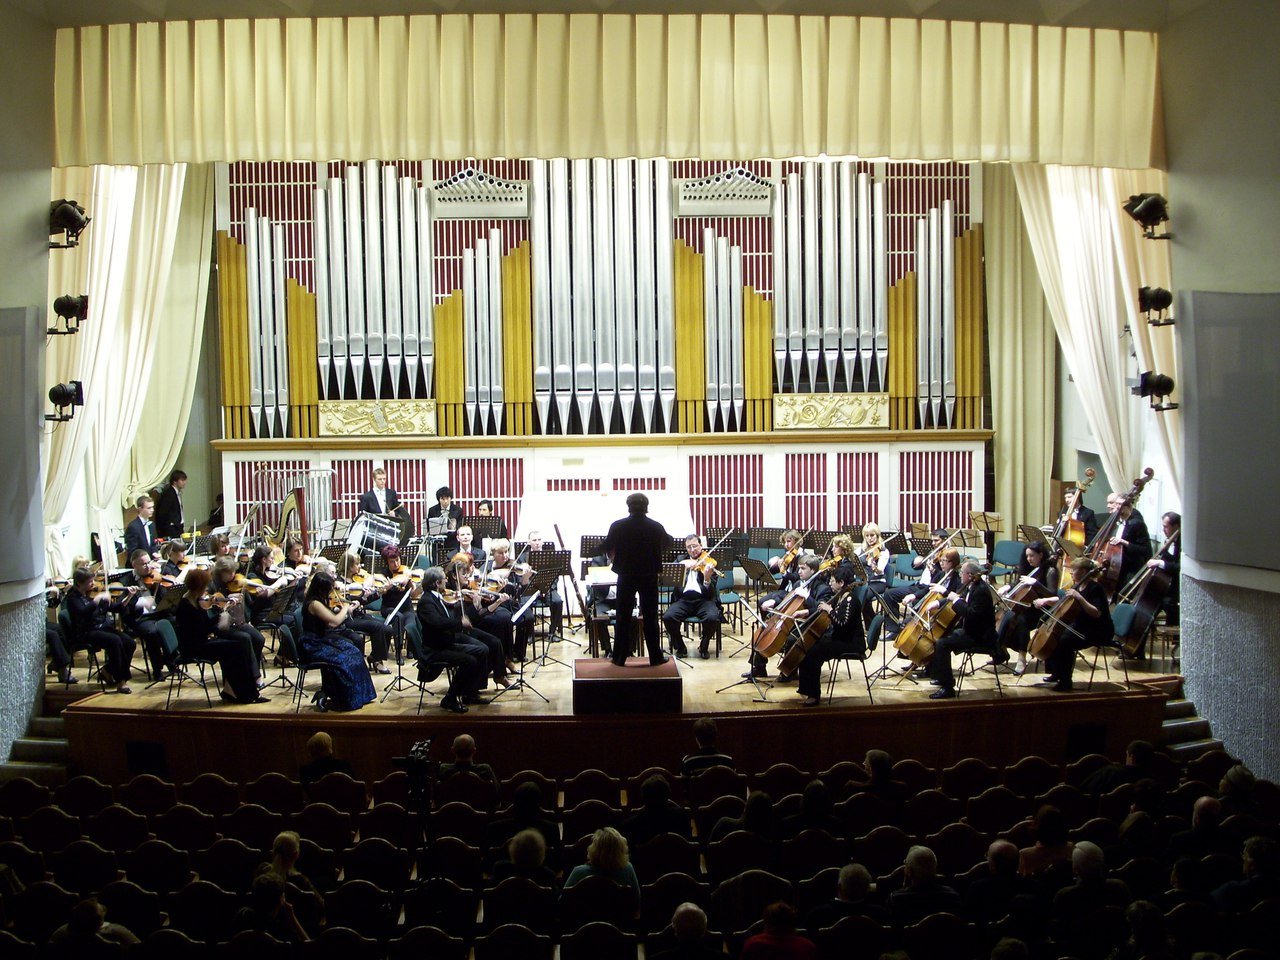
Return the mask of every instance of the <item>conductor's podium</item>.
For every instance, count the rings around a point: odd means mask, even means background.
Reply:
[[[645,713],[682,713],[682,682],[674,657],[661,666],[650,666],[647,657],[631,657],[626,668],[616,666],[608,659],[578,659],[574,661],[573,694],[573,714],[578,715]]]

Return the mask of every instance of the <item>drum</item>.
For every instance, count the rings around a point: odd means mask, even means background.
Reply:
[[[347,539],[349,545],[365,552],[376,553],[386,546],[400,544],[401,525],[394,520],[368,513],[362,513],[352,523]]]

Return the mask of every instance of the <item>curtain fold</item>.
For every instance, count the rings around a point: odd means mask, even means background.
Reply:
[[[1004,517],[1004,538],[1013,539],[1019,522],[1039,525],[1052,515],[1048,496],[1055,444],[1055,375],[1056,339],[1018,201],[1017,189],[1010,165],[989,164],[982,167],[991,394],[996,472],[995,509]]]
[[[1142,437],[1137,425],[1136,400],[1130,396],[1127,381],[1131,373],[1126,302],[1137,292],[1122,289],[1109,207],[1114,204],[1112,187],[1099,169],[1019,164],[1013,167],[1023,216],[1057,337],[1084,407],[1084,414],[1096,441],[1111,489],[1128,490],[1141,467]]]
[[[186,432],[202,350],[212,258],[212,237],[214,221],[214,177],[211,163],[187,166],[160,327],[154,351],[155,357],[148,380],[143,407],[147,412],[139,421],[129,454],[128,473],[120,498],[126,507],[133,499],[159,485],[176,464]]]
[[[707,14],[640,15],[548,13],[153,22],[64,28],[56,36],[55,155],[58,166],[222,161],[493,157],[689,157],[729,159],[829,155],[1079,164],[1146,169],[1158,160],[1157,36],[1144,32],[936,20]]]

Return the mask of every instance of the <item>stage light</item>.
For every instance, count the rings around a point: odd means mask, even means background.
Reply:
[[[1143,286],[1138,290],[1138,308],[1144,315],[1146,320],[1150,326],[1157,326],[1172,325],[1175,318],[1162,316],[1172,305],[1173,297],[1171,292],[1163,288],[1151,288]],[[1151,315],[1154,312],[1157,316],[1154,320]]]
[[[1134,396],[1151,399],[1151,407],[1154,411],[1159,412],[1178,408],[1178,403],[1168,403],[1162,402],[1175,390],[1175,382],[1170,376],[1149,371],[1141,374],[1137,384],[1132,386],[1131,391]]]
[[[85,215],[85,208],[74,200],[62,199],[50,203],[49,235],[61,233],[64,235],[64,243],[50,242],[50,249],[68,249],[77,246],[80,235],[92,219]]]
[[[74,415],[74,407],[84,405],[82,381],[70,381],[58,384],[49,389],[48,396],[50,401],[58,411],[54,414],[47,414],[44,420],[56,422],[65,422],[71,420]],[[69,407],[71,412],[67,412]]]
[[[1122,205],[1125,212],[1143,227],[1145,238],[1167,240],[1173,236],[1168,232],[1158,235],[1154,231],[1157,226],[1168,221],[1167,201],[1159,194],[1144,193],[1132,196]]]
[[[70,295],[64,295],[55,299],[53,309],[61,324],[57,323],[47,328],[47,335],[70,335],[78,333],[80,325],[87,319],[88,301],[87,295],[74,296]]]

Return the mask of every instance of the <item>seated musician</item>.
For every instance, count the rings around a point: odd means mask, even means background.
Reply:
[[[360,554],[357,550],[352,549],[345,552],[340,559],[337,574],[340,589],[346,591],[349,599],[356,599],[358,606],[346,620],[349,628],[368,638],[370,651],[368,662],[370,672],[378,674],[388,674],[392,671],[385,664],[390,646],[391,630],[385,622],[366,611],[365,604],[373,602],[380,594],[380,584],[364,570]]]
[[[437,504],[429,509],[427,515],[427,533],[432,536],[444,535],[446,544],[451,547],[456,546],[457,542],[455,532],[462,522],[463,514],[461,506],[454,502],[454,494],[450,487],[442,486],[436,492]]]
[[[149,555],[158,556],[159,546],[156,542],[155,524],[152,519],[154,512],[154,501],[149,495],[142,495],[136,499],[137,515],[127,526],[125,532],[125,550],[130,557],[139,549],[144,550]]]
[[[320,711],[335,710],[345,711],[358,709],[376,698],[369,670],[364,661],[362,649],[351,642],[344,626],[358,605],[350,602],[342,603],[335,610],[329,605],[336,582],[326,573],[317,573],[308,584],[302,606],[300,643],[301,653],[309,662],[321,664],[322,688],[313,700]]]
[[[550,613],[550,631],[553,636],[560,636],[563,626],[563,612],[564,606],[563,599],[556,582],[543,597],[548,606]],[[527,539],[528,550],[532,555],[540,551],[549,551],[554,550],[554,545],[549,542],[545,541],[541,533],[535,530],[529,532]]]
[[[891,642],[914,617],[908,610],[914,610],[917,615],[929,617],[940,605],[943,597],[959,590],[961,583],[961,554],[956,548],[948,548],[939,555],[937,564],[938,570],[936,577],[931,574],[930,584],[918,594],[911,592],[904,595],[899,608],[890,608],[882,629],[881,642]]]
[[[1069,484],[1063,492],[1064,504],[1054,524],[1055,529],[1064,527],[1066,520],[1078,520],[1083,524],[1085,545],[1091,542],[1098,531],[1099,525],[1095,512],[1085,505],[1082,498],[1070,515],[1066,513],[1077,493],[1075,486]]]
[[[447,693],[441,702],[441,708],[457,713],[467,713],[466,703],[484,703],[478,692],[484,687],[490,656],[488,644],[480,641],[470,619],[463,611],[461,601],[456,595],[446,599],[444,594],[445,574],[441,567],[430,567],[423,576],[423,597],[419,600],[416,613],[421,627],[424,659],[419,663],[420,679],[432,678],[432,667],[448,666],[454,669]]]
[[[1075,585],[1060,596],[1043,598],[1035,601],[1035,605],[1042,610],[1052,611],[1070,597],[1076,611],[1053,652],[1045,662],[1050,672],[1044,682],[1055,684],[1052,689],[1059,693],[1073,690],[1072,676],[1077,651],[1092,646],[1111,643],[1114,639],[1114,629],[1105,588],[1092,576],[1098,571],[1097,564],[1085,557],[1080,557],[1070,563]]]
[[[155,614],[156,602],[154,593],[163,583],[159,571],[159,565],[145,549],[139,548],[130,555],[130,569],[121,580],[124,584],[137,588],[137,592],[122,598],[120,609],[121,620],[129,634],[141,641],[144,652],[156,678],[161,680],[165,671],[172,668],[172,658],[165,649],[158,621],[169,618],[163,614]]]
[[[795,623],[801,622],[809,615],[816,611],[818,604],[831,596],[832,592],[826,577],[817,577],[821,563],[821,558],[813,554],[804,554],[799,559],[797,570],[798,582],[794,588],[777,601],[767,598],[761,605],[762,612],[767,616],[775,611],[790,595],[803,597],[806,614],[797,617]],[[766,659],[757,652],[753,650],[749,661],[752,668],[743,677],[760,678],[767,677]]]
[[[989,587],[982,579],[982,567],[977,561],[967,560],[960,568],[961,589],[947,594],[947,600],[951,601],[957,615],[951,630],[936,643],[935,650],[928,667],[929,678],[940,688],[930,695],[930,699],[947,699],[956,697],[954,675],[951,662],[951,654],[979,650],[995,653],[996,629],[993,598]]]
[[[927,556],[917,555],[911,561],[913,569],[917,572],[917,580],[913,583],[896,586],[886,590],[883,596],[886,606],[892,611],[897,611],[907,596],[919,597],[941,578],[944,572],[941,566],[941,553],[939,549],[947,539],[947,532],[940,528],[934,530],[931,535],[931,546],[932,560],[926,565]]]
[[[858,555],[866,569],[868,578],[866,600],[864,607],[864,622],[870,620],[871,604],[874,597],[883,595],[888,588],[887,572],[891,559],[890,553],[886,546],[878,525],[874,523],[864,524],[862,532],[863,536],[862,545]]]
[[[516,670],[514,659],[514,627],[511,617],[510,595],[483,584],[470,560],[470,555],[461,551],[452,558],[449,571],[449,582],[461,598],[461,609],[467,620],[475,625],[471,632],[474,638],[485,644],[488,649],[490,669],[498,685],[509,686],[505,679],[507,672]]]
[[[1124,495],[1113,493],[1108,496],[1108,506],[1113,514],[1119,511],[1119,518],[1110,541],[1114,545],[1122,546],[1123,551],[1117,588],[1122,589],[1129,581],[1154,555],[1147,526],[1142,515],[1131,502],[1126,504]]]
[[[682,587],[673,592],[672,599],[662,618],[668,634],[673,652],[682,659],[689,655],[681,634],[681,624],[694,616],[701,622],[701,638],[698,655],[704,660],[710,658],[709,645],[716,625],[722,618],[718,586],[719,573],[715,566],[700,565],[699,562],[707,552],[697,534],[691,534],[684,540],[689,559],[681,561],[686,569]]]
[[[284,564],[286,568],[294,570],[308,575],[311,571],[312,558],[305,554],[302,543],[295,539],[288,539],[284,547],[285,559]]]
[[[1176,512],[1170,511],[1163,514],[1161,518],[1164,541],[1160,549],[1144,566],[1163,571],[1170,579],[1169,587],[1160,606],[1165,615],[1165,623],[1169,626],[1177,626],[1180,622],[1179,588],[1181,551],[1180,542],[1181,515]],[[1133,652],[1131,659],[1144,659],[1147,636],[1145,631],[1138,646]]]
[[[181,583],[185,577],[189,565],[186,554],[187,550],[186,545],[181,539],[167,541],[161,549],[161,576],[174,578],[176,582]]]
[[[1001,586],[998,591],[1002,597],[1027,595],[1019,606],[1016,601],[999,622],[997,630],[997,651],[1012,649],[1018,653],[1014,673],[1019,676],[1024,675],[1027,665],[1027,654],[1030,638],[1041,618],[1041,610],[1030,604],[1032,600],[1046,596],[1056,596],[1060,574],[1048,545],[1041,540],[1027,543],[1016,571],[1018,579],[1015,583]],[[1019,590],[1021,584],[1030,589]]]
[[[67,648],[70,638],[64,636],[59,624],[54,620],[47,619],[45,625],[46,650],[50,658],[49,672],[56,674],[59,683],[70,684],[77,682],[72,672],[72,657]],[[62,600],[61,592],[58,584],[46,578],[46,602],[49,609],[56,610]]]
[[[413,580],[410,570],[402,564],[400,549],[393,543],[382,548],[380,552],[387,570],[387,584],[382,591],[381,611],[384,621],[390,628],[395,636],[401,636],[406,621],[413,613],[413,602],[421,593],[421,582]],[[406,593],[410,595],[409,600],[404,600]]]
[[[74,569],[71,586],[63,601],[71,620],[73,636],[67,639],[74,645],[81,645],[103,652],[104,662],[100,673],[105,684],[115,688],[117,693],[129,694],[130,665],[136,646],[135,641],[116,630],[110,595],[96,585],[93,571],[86,566],[79,566]]]
[[[859,604],[852,587],[854,575],[851,567],[837,566],[830,574],[829,581],[838,596],[817,602],[816,609],[827,612],[831,619],[831,627],[809,650],[797,669],[798,679],[797,693],[803,697],[803,706],[816,706],[820,703],[822,666],[827,660],[851,652],[866,652],[866,637]]]
[[[779,576],[780,585],[783,592],[790,589],[796,582],[796,569],[801,555],[805,552],[802,535],[798,530],[787,529],[780,536],[779,541],[783,548],[783,555],[771,557],[768,561],[768,566],[771,572]],[[788,562],[787,555],[791,558]]]
[[[255,679],[261,687],[261,667],[265,638],[259,630],[249,622],[245,597],[247,591],[245,579],[239,574],[239,566],[236,560],[225,555],[214,562],[208,590],[212,597],[224,597],[230,602],[226,608],[227,617],[218,617],[214,631],[219,638],[247,642],[253,650],[255,657],[254,663]]]
[[[491,562],[489,576],[510,599],[506,607],[514,614],[521,605],[521,594],[533,575],[533,569],[527,564],[517,565],[511,555],[511,544],[508,539],[498,538],[490,542]],[[514,621],[513,658],[517,662],[524,659],[534,626],[534,613],[531,605]]]
[[[474,565],[479,566],[483,565],[488,557],[486,551],[474,543],[474,535],[471,527],[464,525],[457,528],[456,532],[457,548],[455,552],[463,552],[469,555]]]
[[[175,620],[180,656],[216,660],[221,668],[224,686],[220,696],[227,702],[247,703],[266,702],[260,694],[259,651],[255,649],[249,634],[235,630],[230,610],[238,603],[238,595],[212,594],[214,573],[207,569],[197,568],[190,571],[184,582],[184,596],[175,609]]]
[[[244,593],[247,619],[257,629],[277,623],[267,619],[273,607],[280,611],[278,622],[288,626],[292,635],[296,638],[301,631],[293,613],[294,599],[280,600],[280,593],[287,592],[290,598],[296,598],[302,585],[301,577],[292,575],[286,567],[277,568],[273,562],[275,556],[271,547],[259,544],[250,556],[245,577],[247,587]],[[285,634],[279,636],[278,655],[285,662],[297,662],[297,649],[286,649]]]
[[[477,515],[483,517],[490,517],[495,516],[493,502],[488,499],[481,499],[477,505]],[[498,532],[495,539],[509,539],[509,534],[508,529],[503,519],[498,517]]]
[[[209,539],[209,547],[211,559],[214,561],[222,557],[233,557],[233,552],[230,538],[224,533],[212,535]]]

